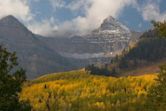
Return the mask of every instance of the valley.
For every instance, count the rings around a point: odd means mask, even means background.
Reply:
[[[164,0],[89,0],[1,0],[0,3],[0,111],[166,111],[166,6]]]

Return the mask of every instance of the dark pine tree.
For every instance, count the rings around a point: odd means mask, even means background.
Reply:
[[[31,109],[29,104],[24,102],[20,102],[19,99],[19,95],[18,97],[19,92],[21,92],[23,82],[26,80],[25,71],[21,68],[18,67],[17,59],[16,54],[17,53],[12,53],[7,50],[7,49],[0,46],[0,111],[30,111]]]
[[[146,107],[147,105],[147,111],[166,111],[166,64],[160,67],[161,70],[159,75],[158,76],[158,80],[157,78],[156,84],[155,86],[151,88],[148,94],[147,102]],[[160,23],[162,22],[153,22],[154,26],[154,28],[160,35],[160,36],[165,38],[166,36],[166,22]]]
[[[148,94],[148,99],[147,104],[146,104],[149,111],[166,111],[166,65],[162,65],[164,66],[161,66],[161,70],[159,76],[158,74],[158,78],[156,82],[157,82],[155,86],[151,88],[151,89]]]

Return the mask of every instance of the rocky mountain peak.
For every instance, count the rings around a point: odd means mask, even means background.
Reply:
[[[129,32],[129,29],[124,25],[117,20],[111,16],[109,16],[109,17],[105,19],[101,25],[101,27],[99,28],[101,31],[108,30],[117,30],[117,29],[127,32]]]
[[[116,26],[118,26],[118,21],[116,20],[111,16],[107,18],[106,18],[101,25],[100,29],[103,30],[111,30],[116,29]]]
[[[0,26],[3,27],[1,26],[6,27],[19,28],[24,28],[25,30],[25,26],[16,18],[12,15],[7,15],[9,16],[3,17],[0,21]]]
[[[113,24],[111,23],[118,21],[116,19],[111,16],[107,17],[103,22],[103,24]]]
[[[33,33],[26,28],[18,19],[11,15],[7,15],[9,16],[4,17],[1,19],[0,20],[0,35],[1,37],[10,38],[9,40],[13,41],[12,40],[18,41],[23,39],[25,41],[31,41],[33,38],[34,40]]]

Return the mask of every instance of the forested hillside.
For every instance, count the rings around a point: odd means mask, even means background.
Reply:
[[[164,38],[160,38],[154,31],[151,31],[144,33],[141,38],[141,39],[135,47],[131,49],[129,49],[125,52],[124,52],[123,56],[120,61],[119,66],[122,69],[131,69],[143,66],[150,65],[159,61],[164,60],[165,62],[166,56],[166,39]]]
[[[116,111],[139,111],[146,108],[145,104],[147,92],[154,83],[154,79],[158,77],[155,75],[149,75],[134,77],[125,77],[117,78],[91,75],[83,70],[79,70],[77,71],[67,72],[65,73],[53,74],[41,77],[35,80],[28,83],[24,85],[23,91],[20,96],[20,100],[26,100],[30,101],[34,111],[90,111],[111,111],[109,110]]]
[[[158,73],[159,71],[159,66],[160,66],[166,63],[166,38],[159,35],[156,30],[150,30],[146,32],[141,36],[139,41],[134,45],[124,50],[121,55],[117,55],[114,59],[113,58],[110,64],[102,65],[98,66],[94,65],[87,66],[86,69],[87,70],[93,74],[111,76],[117,76],[136,75],[141,75],[145,73]]]

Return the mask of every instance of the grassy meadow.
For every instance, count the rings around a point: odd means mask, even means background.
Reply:
[[[146,98],[147,92],[152,85],[154,85],[157,74],[147,74],[140,76],[131,76],[116,78],[112,77],[98,76],[89,74],[83,70],[76,70],[76,71],[54,74],[46,75],[32,81],[27,82],[24,86],[22,92],[20,96],[20,100],[27,101],[31,103],[33,111],[140,111],[144,111]]]

